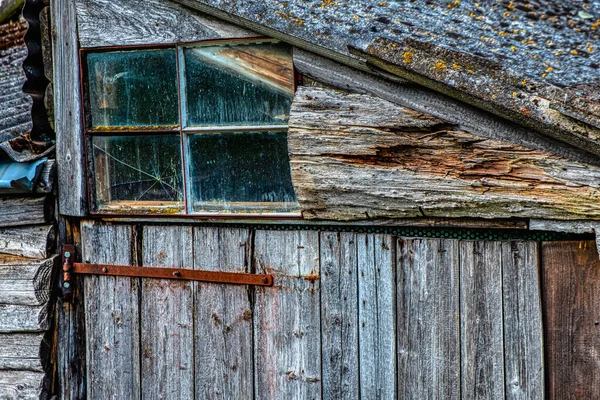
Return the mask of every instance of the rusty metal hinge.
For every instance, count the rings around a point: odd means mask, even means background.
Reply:
[[[138,277],[163,279],[186,280],[209,282],[215,283],[243,285],[273,286],[273,275],[269,274],[258,274],[197,270],[175,268],[147,267],[115,265],[99,264],[73,263],[72,272],[76,274],[86,274],[129,277]]]
[[[73,260],[75,256],[75,246],[70,244],[63,244],[62,249],[62,271],[63,271],[61,284],[62,296],[65,301],[70,301],[72,297],[73,291],[73,283],[72,279],[73,265]]]

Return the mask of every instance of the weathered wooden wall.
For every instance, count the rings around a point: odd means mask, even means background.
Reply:
[[[534,242],[478,242],[453,239],[408,239],[389,235],[342,232],[252,230],[221,227],[112,224],[84,220],[81,225],[83,261],[268,273],[275,275],[274,287],[248,287],[203,283],[99,276],[84,278],[87,351],[87,395],[96,398],[222,398],[275,399],[288,398],[416,398],[543,398],[544,391],[541,306],[538,272],[538,244]]]
[[[299,87],[292,106],[288,139],[293,182],[304,217],[312,219],[355,220],[428,216],[499,218],[522,217],[556,219],[600,219],[600,167],[559,157],[542,151],[473,135],[446,121],[396,105],[376,97],[315,87]]]

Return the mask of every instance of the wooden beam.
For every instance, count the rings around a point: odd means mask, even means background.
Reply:
[[[56,256],[42,260],[33,260],[19,257],[0,255],[0,304],[7,304],[37,306],[42,305],[48,302],[50,296],[51,284],[51,278]]]
[[[50,325],[50,316],[47,304],[34,306],[22,305],[0,304],[0,333],[23,332],[41,332],[49,329]]]
[[[0,199],[0,210],[3,210],[0,214],[0,227],[19,226],[25,225],[42,224],[48,222],[52,217],[52,205],[47,197],[5,197]]]
[[[75,216],[84,216],[87,209],[87,199],[82,127],[81,122],[81,97],[79,77],[79,63],[78,44],[76,28],[76,16],[74,0],[56,0],[51,3],[51,19],[53,23],[52,35],[53,53],[53,69],[54,111],[56,138],[56,153],[59,201],[59,212],[64,215]]]
[[[260,35],[249,30],[233,25],[184,7],[174,2],[157,0],[129,0],[125,2],[108,2],[100,0],[76,0],[78,33],[81,47],[115,46],[153,44],[165,44],[181,42],[192,42],[222,38],[236,38],[255,37]]]
[[[53,225],[39,225],[35,226],[30,226],[7,228],[0,228],[0,253],[32,258],[39,259],[47,258],[51,253],[55,245],[55,231]]]
[[[43,372],[42,362],[40,356],[44,338],[44,333],[14,333],[6,334],[2,333],[0,336],[0,371],[5,370],[23,370]]]
[[[26,371],[0,371],[0,391],[4,398],[11,399],[35,400],[40,398],[42,383],[44,377],[44,373],[40,372]]]
[[[600,167],[567,159],[507,142],[483,138],[458,129],[455,125],[427,114],[414,111],[368,95],[354,94],[314,87],[300,87],[297,92],[292,108],[288,138],[293,183],[304,217],[308,219],[351,220],[369,220],[378,218],[433,217],[527,218],[570,219],[600,219]]]

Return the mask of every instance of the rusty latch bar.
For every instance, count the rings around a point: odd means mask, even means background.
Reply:
[[[88,274],[114,276],[137,277],[167,279],[200,281],[207,282],[229,284],[246,285],[269,286],[273,286],[273,275],[269,274],[258,274],[197,270],[170,268],[128,266],[116,265],[75,263],[74,262],[72,272],[79,274]]]
[[[72,297],[73,291],[73,283],[72,279],[73,265],[73,260],[75,256],[75,246],[68,244],[63,244],[62,249],[62,270],[63,270],[61,286],[62,296],[65,301],[70,301]]]

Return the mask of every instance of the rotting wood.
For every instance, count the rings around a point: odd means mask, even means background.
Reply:
[[[53,52],[52,56],[54,73],[53,80],[55,129],[56,133],[56,155],[59,201],[59,212],[64,215],[73,216],[84,216],[87,210],[85,172],[83,139],[81,121],[81,92],[80,87],[79,60],[75,5],[73,0],[55,0],[50,3],[51,18],[53,22],[52,37]]]
[[[41,332],[49,329],[50,325],[50,316],[47,304],[34,306],[5,304],[0,304],[0,333],[23,332]]]
[[[43,259],[48,257],[51,253],[55,245],[55,231],[53,225],[39,225],[37,226],[30,226],[6,228],[0,228],[0,253],[32,258],[37,259]]]
[[[317,231],[274,231],[258,230],[255,234],[254,264],[258,273],[272,273],[275,277],[275,284],[272,288],[257,287],[254,309],[254,332],[255,398],[284,399],[321,399],[321,355],[320,322],[319,240]]]
[[[23,370],[43,372],[43,368],[40,356],[40,352],[44,338],[44,333],[12,333],[8,334],[0,334],[0,370]]]
[[[600,167],[565,159],[537,150],[476,136],[456,129],[452,124],[423,113],[416,112],[368,95],[351,94],[320,88],[300,87],[297,92],[292,107],[288,137],[293,183],[304,217],[310,219],[347,220],[366,220],[379,218],[430,217],[535,218],[564,219],[600,219]]]
[[[460,399],[460,372],[461,368],[460,349],[459,272],[459,241],[454,239],[398,239],[397,248],[397,291],[398,397],[404,399]]]
[[[323,399],[355,399],[359,398],[358,314],[358,278],[357,239],[355,233],[320,232],[320,238],[321,301],[322,379]]]
[[[113,46],[174,43],[179,42],[192,42],[211,39],[256,37],[260,35],[248,30],[218,20],[169,1],[151,0],[130,0],[126,2],[115,2],[104,0],[76,0],[78,32],[81,46],[86,47]]]
[[[369,74],[295,47],[293,56],[296,69],[305,76],[310,77],[333,87],[358,93],[367,93],[399,105],[449,121],[457,125],[459,129],[467,131],[476,135],[507,142],[543,151],[570,159],[599,165],[597,157],[580,149],[527,128],[445,95],[411,83],[393,82],[400,77],[390,74],[377,77],[382,71],[372,69]]]
[[[42,305],[47,303],[50,297],[52,272],[56,256],[42,260],[34,260],[12,256],[6,256],[0,255],[0,304],[6,304],[36,306]]]
[[[84,278],[86,331],[87,387],[87,396],[91,399],[108,399],[113,398],[140,399],[140,382],[139,279],[102,276],[92,276]],[[132,257],[132,227],[127,225],[111,225],[85,221],[81,225],[82,255],[83,262],[131,264],[135,261]]]
[[[503,324],[504,348],[505,392],[505,399],[544,399],[544,362],[542,320],[542,311],[538,257],[538,242],[501,242],[502,260]]]
[[[595,399],[600,391],[600,366],[597,361],[600,350],[600,336],[597,331],[600,321],[600,262],[594,241],[570,241],[568,242],[542,242],[542,283],[544,311],[544,343],[546,358],[546,372],[548,380],[547,395],[548,399]]]
[[[26,371],[0,371],[0,392],[4,399],[29,400],[39,400],[44,373],[40,372]]]
[[[194,347],[193,300],[192,283],[153,279],[142,279],[141,302],[141,352],[142,356],[141,371],[141,394],[144,399],[191,399],[194,395]],[[160,267],[182,267],[193,263],[192,228],[183,226],[145,226],[143,230],[142,249],[142,264]]]
[[[0,227],[5,227],[29,225],[47,223],[52,217],[52,206],[46,197],[5,197],[0,199],[0,209],[3,211],[0,214]]]
[[[374,235],[358,234],[356,238],[357,244],[358,283],[359,361],[360,397],[367,399],[396,399],[396,358],[395,267],[395,239],[389,235]]]
[[[254,399],[253,330],[253,312],[249,294],[253,289],[243,286],[221,285],[199,282],[195,282],[195,339],[197,344],[195,348],[196,371],[196,399]],[[252,239],[250,230],[244,229],[207,227],[195,227],[194,232],[194,267],[214,271],[237,272],[250,272],[250,266],[252,250]],[[259,369],[258,374],[263,374]]]
[[[462,241],[459,246],[460,252],[460,310],[461,332],[461,398],[466,400],[483,398],[498,399],[504,398],[504,353],[503,344],[501,242],[473,241]]]

